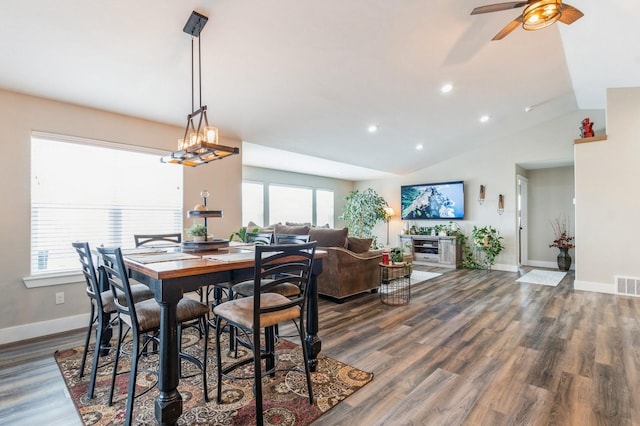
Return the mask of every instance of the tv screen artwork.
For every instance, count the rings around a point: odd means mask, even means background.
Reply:
[[[438,219],[464,219],[464,181],[401,186],[401,216],[403,220]]]

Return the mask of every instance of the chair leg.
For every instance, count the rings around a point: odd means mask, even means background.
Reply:
[[[113,396],[115,388],[115,383],[121,350],[122,334],[122,321],[119,321],[118,336],[118,341],[116,351],[114,356],[115,356],[112,375],[111,385],[109,394],[108,405],[111,406],[113,405]]]
[[[90,338],[93,331],[93,324],[95,321],[95,307],[92,301],[91,305],[90,320],[88,327],[84,346],[84,350],[83,354],[80,368],[79,377],[83,377],[84,373],[85,365],[90,342]]]
[[[314,400],[313,395],[312,384],[310,370],[309,361],[309,357],[305,340],[305,336],[304,323],[301,317],[299,327],[299,334],[301,343],[301,347],[303,352],[303,359],[307,384],[309,399],[309,404],[312,405]]]
[[[263,414],[262,391],[261,347],[260,344],[260,330],[254,328],[253,339],[254,375],[255,385],[256,420],[256,426],[263,426]]]
[[[204,398],[205,402],[209,402],[208,388],[207,381],[207,357],[208,343],[209,333],[208,320],[207,316],[202,318],[202,323],[204,331],[203,354],[202,364],[203,382],[203,386]]]
[[[216,345],[216,356],[217,378],[217,403],[220,404],[222,403],[222,367],[220,338],[221,328],[220,330],[221,321],[220,317],[215,316],[215,321]]]
[[[87,395],[89,399],[93,399],[98,366],[100,356],[100,352],[104,326],[102,318],[98,315],[98,324],[96,328],[96,339],[94,352],[91,372],[90,375],[90,381]]]
[[[132,341],[133,346],[131,356],[131,368],[128,389],[127,402],[126,413],[125,426],[130,426],[132,422],[132,418],[134,402],[135,398],[135,387],[137,374],[137,370],[139,354],[139,335],[135,331],[134,333]]]

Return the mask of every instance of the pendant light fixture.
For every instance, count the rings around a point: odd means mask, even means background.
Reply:
[[[191,96],[192,102],[191,113],[187,115],[187,124],[185,130],[184,137],[178,141],[178,150],[160,159],[165,163],[181,164],[187,166],[196,166],[227,157],[231,155],[239,154],[239,148],[226,146],[218,144],[218,128],[210,126],[207,115],[207,106],[202,104],[201,63],[201,52],[200,33],[209,19],[205,16],[193,11],[183,29],[184,32],[192,36],[191,41],[191,67],[192,85]],[[199,109],[195,109],[194,77],[195,71],[195,57],[194,53],[195,47],[194,42],[198,38],[198,77],[199,99]]]

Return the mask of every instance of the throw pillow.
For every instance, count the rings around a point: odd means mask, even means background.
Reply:
[[[363,253],[369,251],[373,240],[372,238],[364,238],[348,237],[347,249],[355,253]]]
[[[311,242],[312,241],[317,241],[317,247],[338,247],[347,248],[347,242],[348,228],[342,228],[344,229],[312,228],[309,232]]]
[[[291,226],[276,224],[274,230],[275,234],[303,235],[308,235],[310,227],[305,225],[306,226]]]
[[[269,227],[262,227],[258,225],[251,221],[250,221],[247,226],[246,228],[248,232],[253,232],[257,227],[257,231],[254,232],[264,232],[264,233],[268,232],[273,233],[274,229],[277,224],[273,224],[268,226]]]

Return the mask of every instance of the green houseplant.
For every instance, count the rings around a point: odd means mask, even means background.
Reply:
[[[207,234],[207,228],[202,224],[198,223],[194,223],[187,231],[188,235],[194,238],[194,241],[202,241],[206,240]]]
[[[504,248],[501,241],[503,238],[496,229],[491,226],[487,226],[479,228],[474,226],[471,237],[474,247],[482,253],[484,257],[484,265],[487,269],[491,270],[492,265],[495,263],[495,258],[501,253]]]
[[[349,230],[349,235],[359,238],[373,238],[372,247],[377,247],[377,239],[373,234],[373,228],[377,223],[388,219],[387,214],[383,208],[388,206],[384,198],[378,194],[373,189],[369,188],[363,191],[355,190],[349,193],[345,199],[344,212],[339,218],[347,223]]]

